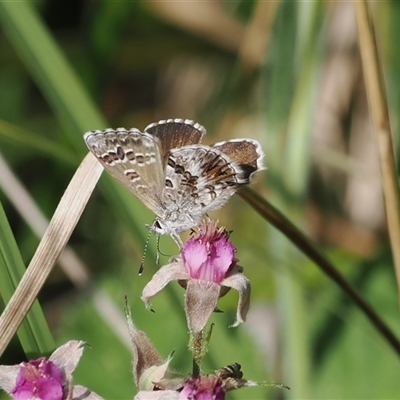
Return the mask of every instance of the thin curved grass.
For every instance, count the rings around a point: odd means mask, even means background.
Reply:
[[[67,132],[71,134],[71,139],[78,147],[85,148],[82,135],[86,130],[106,127],[105,121],[91,101],[66,59],[32,7],[29,3],[0,3],[0,22],[8,37],[26,64],[61,121],[69,128]],[[61,251],[65,246],[102,171],[102,167],[90,154],[81,165],[68,187],[33,258],[12,299],[0,317],[0,354],[1,354],[26,314],[45,281]],[[144,243],[146,232],[144,221],[146,215],[134,209],[132,196],[108,175],[101,186],[109,202],[115,205],[116,212],[121,214],[121,221],[129,225],[136,242]],[[176,298],[174,291],[167,287],[170,296]],[[153,252],[149,249],[148,256],[154,258]]]
[[[239,193],[263,218],[274,226],[288,238],[301,252],[309,257],[321,270],[326,275],[344,291],[366,316],[377,330],[386,340],[400,357],[400,341],[393,332],[361,295],[351,286],[338,270],[295,225],[276,208],[265,199],[253,190],[249,188],[244,188]]]
[[[43,154],[48,157],[69,165],[77,165],[77,157],[71,152],[66,151],[62,146],[47,139],[33,133],[25,130],[20,127],[0,119],[0,136],[9,141],[15,145],[35,151],[36,154]]]

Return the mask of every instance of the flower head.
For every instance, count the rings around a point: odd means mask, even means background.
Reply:
[[[70,400],[78,399],[83,400],[103,400],[97,394],[82,386],[74,386],[72,382],[72,373],[75,369],[83,352],[83,341],[70,341],[55,350],[48,360],[43,357],[16,365],[10,366],[0,366],[0,387],[8,393],[16,400],[61,400],[65,399]]]
[[[222,381],[218,377],[214,375],[202,375],[194,378],[191,378],[183,384],[184,386],[179,396],[179,400],[225,400],[225,391],[222,385]]]
[[[199,226],[199,233],[197,237],[193,237],[186,242],[182,247],[181,253],[183,262],[187,271],[191,278],[219,283],[225,278],[228,273],[235,265],[238,260],[234,257],[236,250],[229,240],[229,233],[223,228],[217,229],[217,222],[209,221],[208,223],[204,223]]]
[[[172,280],[178,280],[181,285],[186,288],[185,305],[188,326],[191,333],[201,332],[217,305],[218,298],[226,294],[231,287],[239,291],[239,300],[237,310],[236,321],[232,326],[236,326],[245,321],[246,315],[249,308],[251,287],[249,281],[243,274],[243,268],[238,265],[235,256],[236,249],[229,240],[229,235],[225,228],[217,228],[217,222],[207,221],[199,226],[198,234],[187,241],[182,247],[180,255],[171,259],[169,263],[156,272],[151,280],[143,290],[142,299],[148,307],[150,298],[156,294]]]
[[[32,360],[28,362],[24,362],[20,364],[20,369],[17,376],[15,388],[11,392],[15,400],[25,400],[33,398],[39,398],[43,400],[61,400],[63,396],[63,389],[66,383],[64,379],[62,371],[52,362],[43,357],[36,360]]]

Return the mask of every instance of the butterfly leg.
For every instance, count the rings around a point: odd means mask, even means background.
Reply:
[[[170,235],[175,242],[179,248],[179,249],[181,248],[183,244],[182,240],[179,235],[172,233],[170,234],[172,235]]]

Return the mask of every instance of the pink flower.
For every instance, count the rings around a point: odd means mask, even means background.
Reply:
[[[20,369],[16,381],[16,385],[11,392],[15,400],[27,400],[33,398],[39,398],[43,400],[61,400],[63,396],[63,390],[65,383],[62,372],[53,362],[49,361],[43,357],[36,360],[32,360],[28,362],[24,362],[20,364]]]
[[[178,400],[225,400],[225,391],[222,385],[222,381],[217,377],[213,375],[203,375],[198,377],[189,379],[184,385],[183,389],[180,393]]]
[[[210,222],[202,224],[199,228],[199,235],[188,240],[183,246],[181,252],[182,257],[185,267],[191,278],[219,283],[226,277],[228,273],[235,265],[237,261],[234,256],[236,251],[235,247],[229,242],[229,236],[227,231],[222,228],[216,229],[217,222]]]
[[[72,400],[76,399],[85,400],[103,400],[97,394],[82,386],[72,384],[72,373],[75,369],[83,352],[83,342],[74,340],[66,343],[55,350],[48,360],[44,357],[17,365],[9,366],[0,366],[0,387],[8,393],[16,400]]]
[[[236,249],[229,240],[229,233],[223,228],[217,229],[217,222],[207,221],[200,225],[198,234],[187,241],[182,247],[180,256],[173,257],[168,264],[159,269],[144,289],[142,295],[142,299],[149,308],[149,300],[172,280],[178,280],[181,285],[186,288],[185,305],[188,326],[191,333],[196,333],[202,330],[216,307],[218,298],[224,296],[232,287],[239,292],[239,300],[237,309],[236,322],[231,326],[236,326],[245,321],[250,302],[250,296],[251,288],[249,280],[243,275],[243,268],[237,265],[237,260],[235,256]]]

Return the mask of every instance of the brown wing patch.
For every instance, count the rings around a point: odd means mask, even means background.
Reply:
[[[217,143],[213,146],[227,155],[241,167],[242,171],[241,179],[242,179],[248,182],[253,173],[264,168],[263,160],[264,154],[258,141],[251,139],[235,139]]]
[[[206,132],[205,128],[199,124],[191,120],[176,119],[160,120],[159,122],[148,125],[145,129],[146,132],[160,139],[161,151],[165,161],[172,149],[179,148],[188,145],[200,143]]]

